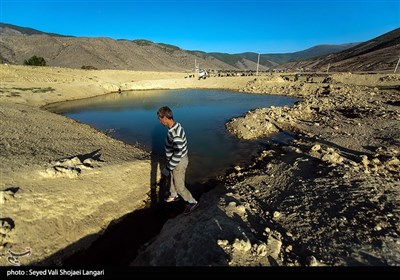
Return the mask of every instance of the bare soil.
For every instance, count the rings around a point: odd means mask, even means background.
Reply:
[[[227,130],[243,139],[268,137],[277,131],[292,133],[296,139],[289,143],[269,141],[259,155],[246,166],[233,165],[223,178],[210,182],[215,188],[199,196],[200,206],[190,216],[179,215],[167,221],[158,235],[139,250],[138,256],[129,263],[134,266],[276,266],[313,266],[400,265],[399,217],[400,125],[400,75],[338,73],[330,76],[313,74],[312,80],[304,76],[294,82],[294,76],[286,73],[255,77],[215,77],[204,80],[184,78],[186,73],[167,73],[108,70],[80,70],[44,67],[1,66],[0,107],[0,163],[0,265],[10,265],[10,251],[20,253],[30,248],[32,254],[19,259],[21,265],[40,264],[62,265],[69,256],[89,246],[110,226],[136,210],[142,209],[151,198],[152,168],[149,155],[141,150],[114,139],[93,128],[40,108],[50,103],[99,95],[120,90],[168,88],[213,88],[230,89],[257,94],[278,94],[298,97],[302,99],[293,107],[255,109],[227,123]]]

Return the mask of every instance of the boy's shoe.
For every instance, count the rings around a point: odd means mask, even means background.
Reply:
[[[198,207],[199,203],[197,202],[195,203],[189,203],[186,207],[184,211],[184,214],[187,215],[189,214]]]
[[[179,201],[180,197],[179,199],[179,196],[174,196],[176,197],[172,196],[169,196],[163,200],[166,202],[174,202]]]

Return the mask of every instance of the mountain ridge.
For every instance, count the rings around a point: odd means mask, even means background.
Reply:
[[[290,62],[280,66],[280,67],[292,69],[305,69],[316,70],[316,69],[328,71],[328,70],[341,72],[344,71],[384,71],[393,70],[400,58],[400,28],[398,28],[382,35],[352,47],[335,54],[331,54],[304,61],[296,62]]]
[[[183,71],[190,72],[195,71],[195,61],[203,69],[208,69],[232,71],[256,71],[259,55],[259,62],[258,67],[259,71],[267,71],[274,68],[289,69],[316,69],[327,68],[326,64],[332,64],[349,58],[351,51],[356,56],[378,51],[383,48],[397,46],[396,41],[399,37],[396,30],[384,34],[366,42],[347,43],[339,45],[325,44],[315,46],[298,52],[274,54],[260,54],[252,52],[248,52],[233,54],[217,52],[208,53],[200,50],[185,50],[173,45],[162,43],[157,43],[144,39],[129,40],[125,39],[114,39],[106,37],[91,38],[87,37],[77,37],[44,32],[26,27],[21,27],[5,23],[0,23],[0,59],[1,63],[23,64],[23,61],[34,55],[44,57],[48,65],[73,68],[80,68],[87,66],[98,69],[114,69],[164,71]],[[342,71],[347,71],[345,64],[343,67],[333,66]],[[393,64],[393,59],[389,60],[388,68]]]

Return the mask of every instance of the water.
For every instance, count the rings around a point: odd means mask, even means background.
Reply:
[[[232,118],[240,116],[249,110],[261,107],[293,105],[297,99],[287,97],[249,94],[220,90],[152,90],[150,91],[136,91],[113,94],[82,100],[65,102],[49,109],[51,110],[92,126],[103,131],[111,131],[112,136],[130,144],[138,144],[146,150],[158,155],[164,155],[164,143],[167,131],[159,122],[156,113],[161,106],[169,106],[173,111],[175,121],[180,122],[185,130],[189,146],[189,164],[186,178],[188,184],[202,182],[219,175],[223,175],[225,170],[235,165],[241,165],[248,161],[259,152],[260,146],[266,139],[251,141],[240,140],[226,132],[225,123]]]
[[[202,192],[207,191],[207,187],[201,183],[218,175],[223,175],[226,169],[235,165],[248,162],[253,156],[257,155],[261,147],[267,140],[249,141],[240,140],[228,133],[225,128],[225,123],[231,118],[240,116],[251,109],[262,107],[292,105],[297,99],[278,96],[252,95],[229,91],[215,90],[160,90],[158,91],[147,91],[125,92],[121,94],[111,94],[99,97],[76,101],[69,101],[49,107],[48,109],[97,128],[104,131],[113,131],[112,136],[128,143],[135,144],[139,143],[142,147],[155,154],[164,155],[164,143],[167,131],[159,122],[156,113],[159,108],[166,105],[172,109],[176,120],[182,124],[186,132],[189,148],[189,163],[186,179],[187,187],[197,199]],[[117,223],[109,226],[101,236],[87,248],[74,254],[63,261],[63,266],[68,267],[97,266],[128,266],[136,256],[139,248],[154,239],[161,229],[166,221],[181,213],[186,205],[182,200],[174,203],[165,203],[161,201],[127,215]],[[280,136],[275,136],[278,141],[288,141]],[[51,256],[47,261],[51,262]]]

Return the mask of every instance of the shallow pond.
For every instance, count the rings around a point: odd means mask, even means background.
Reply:
[[[164,143],[167,131],[159,122],[156,113],[161,106],[169,106],[173,111],[175,120],[181,123],[185,130],[188,141],[189,153],[189,164],[187,172],[187,184],[200,183],[219,175],[223,175],[228,168],[246,163],[260,151],[261,147],[268,139],[253,141],[240,140],[226,132],[225,123],[232,118],[240,116],[252,109],[263,107],[293,105],[298,99],[288,97],[250,94],[221,90],[152,90],[150,91],[135,91],[109,94],[104,96],[75,101],[70,101],[52,106],[50,110],[87,124],[110,134],[114,137],[128,143],[138,145],[156,155],[164,155]],[[287,135],[279,134],[273,137],[278,139],[288,137]]]

